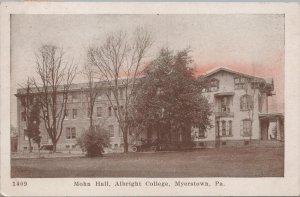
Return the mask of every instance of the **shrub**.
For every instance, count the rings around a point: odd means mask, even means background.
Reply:
[[[82,150],[86,152],[88,157],[91,157],[102,156],[102,153],[104,153],[104,147],[108,147],[109,143],[109,136],[106,130],[102,128],[98,127],[90,129],[89,129],[80,136],[77,140],[78,144],[82,149]]]

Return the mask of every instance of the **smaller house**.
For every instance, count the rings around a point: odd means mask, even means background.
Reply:
[[[211,119],[213,127],[208,129],[202,128],[192,128],[192,136],[194,141],[198,146],[211,147],[226,145],[243,145],[255,142],[258,142],[271,140],[284,141],[284,119],[283,114],[274,114],[268,113],[268,97],[273,95],[274,86],[273,79],[269,77],[260,77],[239,72],[227,68],[221,67],[210,70],[202,75],[207,82],[206,88],[204,88],[203,93],[208,100],[212,108],[213,112]]]

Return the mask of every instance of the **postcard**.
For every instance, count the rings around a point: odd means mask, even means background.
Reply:
[[[1,3],[1,195],[7,196],[213,196],[271,195],[278,196],[300,195],[299,158],[299,96],[299,64],[300,14],[299,3],[250,3],[142,2],[114,2],[19,2],[21,3]]]

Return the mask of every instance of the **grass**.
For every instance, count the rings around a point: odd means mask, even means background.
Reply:
[[[107,154],[103,157],[93,158],[78,157],[68,158],[20,159],[12,159],[11,164],[12,164],[11,173],[12,177],[29,178],[44,178],[67,177],[282,177],[284,174],[284,153],[283,148],[255,148],[235,148],[205,149],[192,151],[178,152],[135,153],[122,154],[124,153]]]

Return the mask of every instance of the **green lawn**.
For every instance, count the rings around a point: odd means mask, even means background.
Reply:
[[[76,157],[70,158],[55,158],[33,159],[12,159],[12,166],[11,173],[12,177],[30,177],[43,178],[66,177],[280,177],[284,175],[284,153],[283,148],[235,148],[207,149],[179,152],[134,153],[122,154],[123,153],[108,154],[103,157],[93,158]]]

